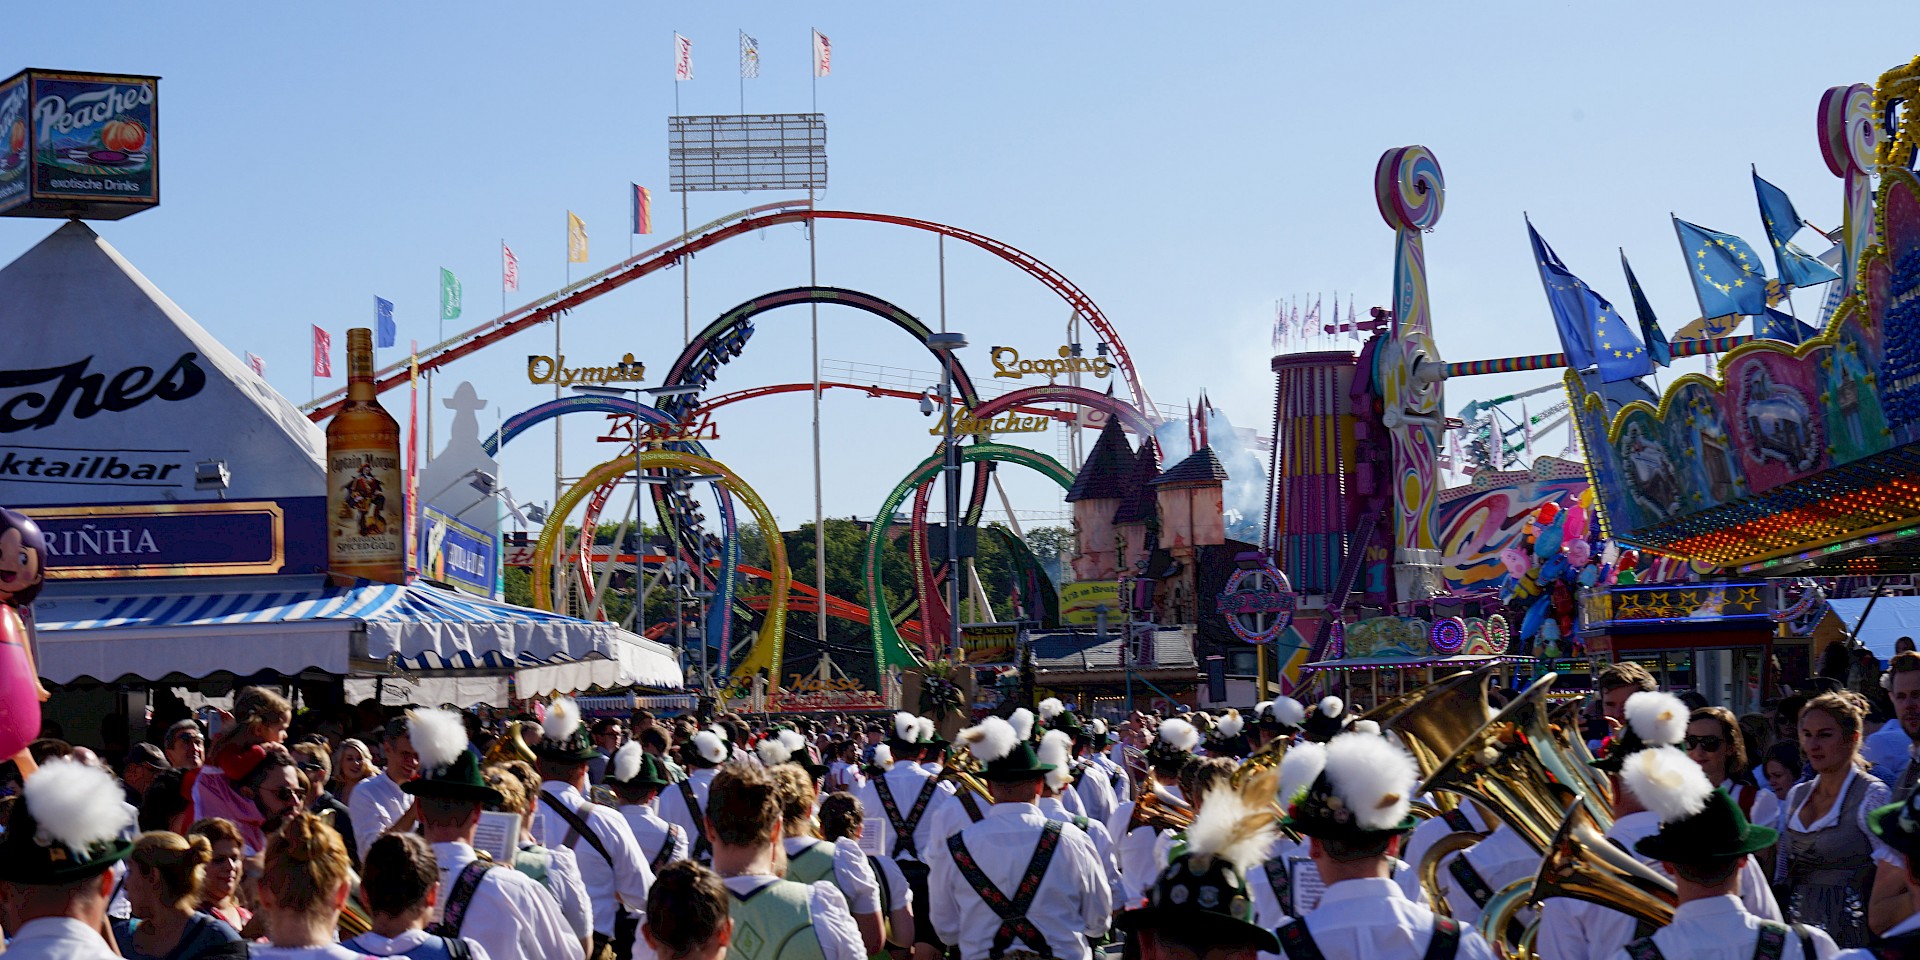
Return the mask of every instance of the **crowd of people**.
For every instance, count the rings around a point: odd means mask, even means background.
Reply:
[[[1584,729],[1596,781],[1608,784],[1606,841],[1669,883],[1670,923],[1652,924],[1629,904],[1555,895],[1510,911],[1501,902],[1542,871],[1543,844],[1494,801],[1421,793],[1423,773],[1398,729],[1355,717],[1337,697],[1306,704],[1282,697],[1241,712],[1089,719],[1054,699],[984,717],[947,740],[927,717],[655,717],[644,711],[588,721],[566,697],[541,705],[539,718],[497,724],[468,711],[416,707],[299,713],[272,688],[244,688],[210,728],[184,718],[129,749],[117,770],[92,751],[46,736],[28,749],[35,770],[0,798],[0,907],[10,956],[81,958],[361,957],[814,960],[1072,960],[1107,953],[1145,959],[1494,958],[1522,942],[1541,959],[1920,957],[1920,813],[1914,745],[1920,734],[1920,654],[1906,649],[1886,667],[1780,691],[1764,714],[1738,716],[1691,693],[1669,694],[1632,662],[1598,670]],[[1487,690],[1490,712],[1515,693]]]

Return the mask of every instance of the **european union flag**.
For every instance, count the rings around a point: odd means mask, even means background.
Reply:
[[[1788,314],[1773,308],[1769,307],[1763,315],[1756,319],[1756,335],[1761,338],[1774,339],[1797,345],[1818,334],[1818,330]]]
[[[1761,214],[1771,242],[1779,274],[1783,282],[1794,287],[1806,287],[1841,279],[1839,274],[1789,241],[1804,225],[1786,192],[1757,175],[1757,169],[1752,173]]]
[[[395,346],[397,337],[397,329],[393,315],[393,304],[388,300],[375,296],[376,316],[376,348],[389,348]]]
[[[1608,301],[1590,288],[1562,263],[1529,222],[1528,227],[1547,297],[1571,367],[1578,371],[1589,365],[1596,365],[1604,382],[1615,382],[1645,375],[1652,371],[1652,359],[1626,320],[1619,315]]]
[[[1694,287],[1705,319],[1736,315],[1762,315],[1767,307],[1767,276],[1756,252],[1738,237],[1711,230],[1680,220],[1676,217],[1673,221],[1680,244],[1690,266]]]
[[[1621,261],[1629,286],[1635,312],[1641,328],[1641,335],[1651,359],[1663,367],[1672,365],[1672,352],[1670,344],[1658,325],[1657,319],[1637,280],[1622,250]]]

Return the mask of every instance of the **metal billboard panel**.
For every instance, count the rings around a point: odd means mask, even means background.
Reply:
[[[669,117],[670,191],[818,190],[827,186],[826,127],[823,113]]]

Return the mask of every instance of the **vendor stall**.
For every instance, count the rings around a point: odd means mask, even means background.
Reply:
[[[1303,665],[1297,698],[1338,695],[1360,712],[1457,671],[1496,663],[1496,686],[1511,686],[1516,677],[1530,675],[1533,658],[1509,654],[1510,632],[1505,618],[1497,614],[1486,618],[1445,617],[1431,622],[1413,617],[1375,617],[1341,625],[1335,633],[1332,658]]]

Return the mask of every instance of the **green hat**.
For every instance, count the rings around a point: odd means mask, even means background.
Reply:
[[[1229,709],[1217,722],[1207,741],[1207,750],[1211,756],[1222,757],[1245,757],[1249,751],[1248,742],[1243,732],[1246,726],[1244,718],[1237,710]]]
[[[1699,766],[1675,747],[1655,747],[1629,756],[1619,774],[1622,783],[1646,809],[1660,817],[1660,831],[1637,842],[1633,849],[1643,856],[1663,862],[1690,863],[1728,859],[1757,852],[1777,842],[1777,830],[1751,824],[1733,799],[1724,791],[1713,786]]]
[[[924,748],[929,741],[933,723],[930,720],[923,724],[921,718],[913,714],[902,711],[893,714],[886,741],[892,751],[916,751]]]
[[[1868,818],[1870,831],[1894,849],[1910,857],[1920,856],[1920,791],[1913,791],[1905,801],[1877,808],[1869,813]]]
[[[68,759],[51,759],[24,782],[21,799],[14,805],[4,838],[0,838],[0,881],[25,885],[54,886],[96,877],[132,852],[132,843],[122,837],[133,829],[133,819],[123,801],[123,793],[108,773]]]
[[[1600,757],[1590,762],[1591,766],[1604,772],[1618,774],[1628,758],[1639,752],[1657,747],[1673,747],[1683,742],[1691,711],[1682,700],[1670,694],[1654,691],[1641,691],[1629,696],[1624,708],[1626,721],[1620,733],[1611,738]]]
[[[1097,717],[1092,719],[1076,733],[1076,739],[1087,746],[1097,749],[1105,747],[1109,742],[1109,729],[1106,721]]]
[[[407,722],[409,738],[420,760],[420,776],[402,786],[404,792],[413,796],[474,803],[483,806],[493,806],[502,803],[502,796],[482,778],[478,756],[471,750],[463,721],[458,713],[437,709],[415,709],[408,712]]]
[[[644,750],[638,742],[628,742],[615,753],[605,782],[637,789],[643,789],[668,786],[672,781],[664,765],[653,755]]]
[[[1082,722],[1073,711],[1057,698],[1047,698],[1038,703],[1038,712],[1040,721],[1045,730],[1059,730],[1077,738],[1082,731]]]
[[[570,697],[557,697],[548,705],[545,717],[541,723],[543,738],[531,747],[539,759],[555,763],[572,764],[587,763],[600,755],[592,743],[577,705]]]
[[[1411,830],[1419,822],[1410,813],[1410,803],[1419,781],[1418,767],[1405,750],[1378,735],[1349,732],[1323,745],[1310,741],[1294,744],[1283,757],[1279,773],[1278,800],[1286,815],[1281,825],[1302,835],[1360,843]]]
[[[1170,862],[1147,892],[1145,905],[1120,913],[1114,923],[1123,930],[1159,929],[1169,931],[1174,937],[1249,944],[1262,952],[1279,953],[1280,943],[1272,930],[1254,923],[1250,891],[1245,872],[1265,858],[1274,836],[1269,814],[1257,809],[1236,791],[1212,793],[1186,834],[1189,839],[1177,843]]]
[[[1013,782],[1038,779],[1055,769],[1054,765],[1041,763],[1033,744],[1012,724],[1002,718],[988,717],[978,725],[960,732],[960,740],[983,766],[982,777],[988,781]]]

